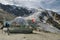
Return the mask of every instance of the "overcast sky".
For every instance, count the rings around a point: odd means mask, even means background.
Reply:
[[[0,0],[0,3],[7,4],[12,4],[10,5],[14,4],[13,5],[25,6],[30,8],[33,7],[37,7],[35,8],[41,7],[45,9],[52,10],[58,12],[60,12],[60,0]]]

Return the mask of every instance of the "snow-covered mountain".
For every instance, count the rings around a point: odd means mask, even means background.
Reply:
[[[33,12],[31,10],[27,10],[29,9],[25,7],[21,7],[13,5],[5,5],[0,3],[0,9],[2,9],[7,12],[8,12],[17,16],[26,16],[30,14],[31,13]]]
[[[24,24],[25,23],[26,24],[27,23],[29,25],[33,24],[34,26],[38,26],[39,25],[39,28],[37,29],[44,30],[44,31],[53,32],[53,33],[60,33],[60,19],[59,18],[60,18],[60,15],[55,12],[49,10],[51,10],[39,9],[39,8],[34,8],[36,11],[30,15],[26,17],[22,17],[21,16],[14,19],[15,20],[15,22],[18,22],[18,23],[20,22],[20,25],[22,23]],[[33,18],[35,21],[36,24],[27,22],[30,21],[31,22]],[[23,21],[23,20],[25,20]],[[18,21],[20,21],[18,22]],[[22,21],[21,20],[22,20]]]

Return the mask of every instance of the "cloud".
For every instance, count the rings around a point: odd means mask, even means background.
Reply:
[[[3,0],[0,0],[0,3],[4,4],[8,4],[7,1]]]
[[[41,7],[45,9],[49,9],[54,10],[58,12],[59,12],[60,8],[60,0],[0,0],[0,3],[13,5],[25,6],[30,8],[33,7],[38,8],[36,7]]]
[[[33,7],[38,7],[41,1],[42,0],[0,0],[0,3],[7,4],[9,4],[12,5],[10,4],[22,6]]]
[[[45,7],[45,5],[47,5],[46,8],[47,6],[50,7],[48,6],[57,0],[0,0],[1,3],[6,4],[12,4],[17,5],[21,6],[19,5],[30,7],[41,7],[39,6]]]
[[[47,4],[51,4],[57,0],[42,0],[42,2],[45,2]]]

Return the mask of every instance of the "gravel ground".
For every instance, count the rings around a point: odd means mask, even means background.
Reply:
[[[8,35],[4,33],[2,33],[1,29],[0,31],[0,40],[60,40],[60,34],[47,33],[43,32],[36,32],[35,30],[33,34],[25,34],[19,33],[15,34],[15,33]]]

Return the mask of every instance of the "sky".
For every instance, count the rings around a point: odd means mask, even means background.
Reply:
[[[60,13],[60,0],[0,0],[0,3],[5,4],[14,5],[21,6],[25,6],[31,8],[40,8],[41,7],[48,10],[52,10],[56,12]]]

